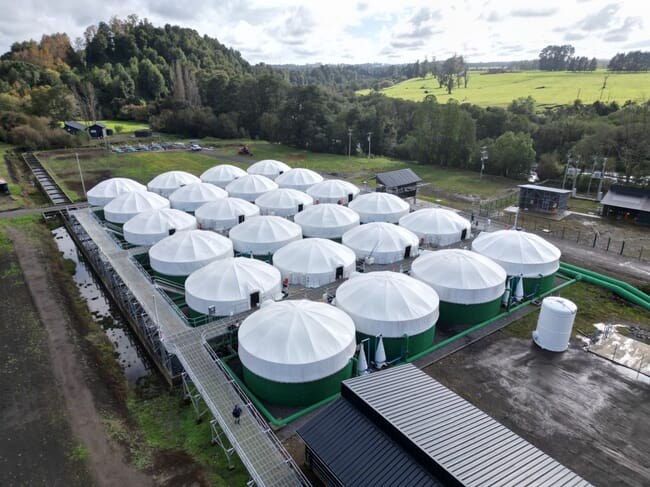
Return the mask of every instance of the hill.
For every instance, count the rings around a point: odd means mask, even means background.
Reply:
[[[571,104],[578,98],[585,104],[590,104],[599,100],[607,103],[615,101],[622,105],[628,100],[642,102],[650,99],[650,73],[612,73],[602,70],[590,72],[569,72],[527,71],[507,73],[489,74],[482,72],[470,72],[468,88],[455,88],[450,96],[444,88],[440,88],[436,79],[430,76],[423,78],[413,78],[379,91],[387,96],[414,101],[421,101],[428,95],[435,95],[439,103],[444,103],[452,97],[462,103],[470,103],[481,106],[508,106],[513,99],[530,96],[536,100],[538,107],[552,107]]]

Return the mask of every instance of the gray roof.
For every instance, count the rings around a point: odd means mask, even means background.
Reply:
[[[650,212],[650,191],[637,188],[631,188],[620,186],[612,186],[601,201],[602,205],[617,207],[626,209],[637,210],[646,212]]]
[[[423,180],[409,168],[387,172],[379,173],[376,176],[377,182],[387,187],[395,187],[415,184]]]
[[[71,127],[77,130],[84,131],[86,128],[86,126],[76,121],[65,121],[64,124],[66,126]]]
[[[396,486],[400,485],[442,487],[443,485],[394,440],[380,429],[360,411],[344,398],[339,398],[308,423],[300,428],[298,432],[310,449],[316,453],[319,459],[327,465],[329,471],[343,486]]]
[[[529,184],[524,184],[517,187],[526,189],[537,190],[554,193],[565,194],[569,194],[573,191],[566,189],[562,189],[537,185]]]
[[[502,486],[589,486],[588,482],[550,457],[480,410],[412,365],[408,364],[389,369],[385,371],[343,381],[342,395],[384,429],[392,431],[390,435],[403,445],[410,444],[408,450],[430,469],[445,470],[451,483],[469,486],[497,485]]]

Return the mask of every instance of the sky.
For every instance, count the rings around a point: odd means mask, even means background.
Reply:
[[[430,0],[158,0],[82,1],[0,0],[0,52],[7,52],[12,43],[31,39],[40,40],[43,33],[67,32],[72,42],[90,25],[109,20],[114,15],[123,18],[134,13],[158,26],[169,24],[192,28],[238,50],[251,64],[313,64],[408,63],[425,58],[443,60],[455,54],[464,55],[468,62],[483,62],[534,59],[544,47],[550,44],[572,44],[576,55],[608,59],[618,52],[650,49],[650,5],[644,0],[460,0],[445,2]]]

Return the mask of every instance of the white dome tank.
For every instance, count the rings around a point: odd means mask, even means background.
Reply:
[[[170,203],[172,208],[188,212],[193,212],[203,204],[225,198],[229,195],[227,192],[221,188],[208,183],[199,182],[183,186],[175,190],[169,197]]]
[[[260,209],[254,204],[239,198],[228,197],[204,204],[195,211],[195,216],[198,222],[199,228],[221,232],[227,231],[238,224],[243,222],[250,218],[256,217],[260,215]]]
[[[151,210],[140,213],[126,222],[123,227],[123,232],[125,240],[133,245],[139,246],[152,245],[166,237],[173,234],[178,231],[196,229],[197,225],[195,217],[179,210],[167,208]]]
[[[202,314],[218,316],[227,316],[240,313],[248,310],[267,300],[272,300],[281,297],[281,276],[279,271],[271,265],[255,259],[237,258],[217,260],[190,274],[185,283],[185,292],[186,302],[190,308]]]
[[[541,349],[557,352],[564,352],[568,347],[577,310],[577,306],[571,301],[562,297],[550,296],[543,299],[536,329],[532,335],[534,341]]]
[[[238,353],[243,366],[255,374],[265,379],[282,383],[300,383],[316,381],[330,376],[345,367],[354,354],[356,348],[354,323],[351,318],[342,311],[328,304],[304,300],[289,300],[269,304],[245,319],[238,330]]]
[[[208,183],[224,188],[231,182],[236,179],[247,175],[246,171],[238,167],[227,164],[221,164],[211,168],[202,173],[200,177],[201,181]]]
[[[342,237],[342,243],[352,249],[359,259],[373,258],[376,264],[388,264],[418,255],[419,250],[418,246],[419,242],[418,237],[413,233],[406,229],[390,223],[380,222],[373,222],[348,230]]]
[[[450,245],[470,237],[471,230],[471,222],[451,210],[440,208],[425,208],[406,215],[400,218],[399,225],[410,230],[414,233],[421,239],[422,243],[434,246],[434,247]]]
[[[254,174],[267,177],[273,180],[282,174],[289,171],[292,168],[283,162],[269,159],[270,160],[261,160],[249,166],[247,170],[248,174]]]
[[[276,216],[260,216],[246,221],[232,228],[229,233],[229,237],[233,242],[234,249],[241,254],[246,255],[250,254],[260,256],[272,254],[280,248],[288,243],[302,238],[302,234],[300,226],[286,219]]]
[[[309,238],[289,243],[275,252],[273,259],[273,265],[279,269],[284,279],[288,279],[289,284],[299,284],[311,288],[323,286],[339,279],[346,278],[355,270],[356,257],[353,251],[347,247],[327,239],[315,238]]]
[[[323,181],[323,177],[315,171],[304,168],[294,168],[287,171],[275,178],[275,182],[282,188],[286,188],[295,189],[301,191],[305,191],[310,187],[315,184]]]
[[[200,182],[199,178],[187,172],[174,170],[162,173],[152,179],[147,185],[148,190],[167,198],[177,189],[183,186],[194,183]]]
[[[284,217],[292,217],[297,213],[302,211],[313,204],[313,200],[311,196],[301,191],[288,188],[279,188],[263,194],[256,199],[255,203],[260,209],[262,215],[274,215]]]
[[[411,335],[420,334],[434,326],[439,316],[439,298],[435,291],[428,285],[402,273],[384,271],[358,274],[337,288],[335,305],[352,317],[358,332],[371,336],[383,335],[388,338],[401,338],[404,334]]]
[[[353,184],[339,179],[329,179],[315,184],[308,188],[306,192],[314,199],[315,204],[329,203],[340,204],[346,204],[353,200],[360,192],[359,188]]]
[[[104,216],[107,221],[118,224],[123,224],[135,216],[144,211],[155,209],[169,208],[170,204],[169,200],[155,193],[147,191],[137,191],[122,194],[116,197],[104,207]]]
[[[103,207],[119,195],[126,193],[138,191],[142,192],[147,190],[147,187],[129,178],[114,177],[103,181],[96,185],[87,192],[87,200],[90,205],[93,206]]]
[[[312,206],[299,213],[294,216],[294,222],[298,223],[302,228],[304,237],[316,237],[332,239],[340,239],[345,232],[360,225],[360,220],[359,215],[354,211],[345,206],[326,203]]]
[[[246,175],[234,180],[226,186],[226,190],[230,196],[240,198],[253,203],[258,197],[267,192],[278,188],[278,185],[272,180],[262,175],[248,174]]]
[[[187,276],[196,270],[216,260],[233,257],[233,249],[232,242],[227,238],[216,233],[198,230],[190,230],[175,233],[160,240],[149,249],[150,266],[158,273],[173,276]]]
[[[359,214],[361,223],[376,222],[380,222],[397,223],[401,217],[408,214],[410,208],[409,204],[397,196],[384,192],[375,192],[358,195],[348,206]]]

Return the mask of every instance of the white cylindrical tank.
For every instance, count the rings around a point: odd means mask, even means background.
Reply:
[[[151,210],[140,213],[129,220],[124,224],[123,229],[124,237],[126,241],[133,245],[139,246],[152,245],[166,237],[180,231],[196,229],[197,225],[195,217],[179,210],[167,208]]]
[[[256,198],[267,192],[278,188],[278,185],[272,180],[262,175],[250,174],[234,180],[226,186],[226,190],[230,196],[240,198],[253,203],[255,202]]]
[[[346,204],[353,200],[360,192],[359,188],[353,184],[343,180],[335,179],[329,179],[315,184],[308,188],[306,192],[314,199],[315,204],[327,203]]]
[[[284,218],[276,216],[260,216],[246,221],[232,228],[228,234],[233,243],[235,251],[244,255],[265,256],[273,253],[288,243],[302,238],[302,234],[300,226]]]
[[[260,215],[260,209],[254,204],[239,198],[228,197],[205,204],[198,208],[195,212],[199,228],[221,232],[225,232],[250,218],[256,217]]]
[[[294,216],[294,222],[298,223],[302,228],[304,237],[316,237],[332,239],[340,239],[345,232],[360,225],[360,220],[359,215],[353,210],[341,205],[324,203],[326,204],[313,205]]]
[[[417,256],[419,251],[419,241],[417,236],[409,230],[390,223],[380,222],[372,222],[349,230],[342,237],[342,243],[352,249],[359,259],[373,258],[376,264],[388,264],[411,257]]]
[[[280,188],[264,193],[255,200],[255,204],[259,207],[262,215],[274,215],[284,217],[291,217],[313,204],[313,200],[311,196],[301,191],[288,188]]]
[[[118,196],[108,203],[104,208],[104,216],[107,221],[118,224],[123,224],[138,214],[144,211],[155,209],[169,208],[170,204],[169,200],[155,193],[148,191],[136,191],[134,192],[124,193]]]
[[[534,341],[540,348],[555,352],[562,352],[567,349],[572,332],[573,325],[577,311],[577,306],[571,301],[565,298],[553,296],[550,296],[543,299],[536,329],[532,335]]]
[[[224,188],[231,182],[236,179],[247,175],[246,171],[238,167],[227,164],[221,164],[211,168],[202,173],[200,177],[201,181],[208,183]]]
[[[422,243],[436,247],[450,245],[469,237],[471,232],[471,222],[459,215],[455,212],[444,208],[426,208],[415,211],[400,218],[399,225],[410,230],[417,235],[421,239]]]
[[[267,177],[273,180],[282,174],[290,170],[291,167],[280,161],[270,159],[268,160],[262,160],[250,165],[247,170],[248,174],[253,174]]]
[[[294,168],[287,171],[275,178],[275,182],[282,188],[288,188],[305,191],[310,187],[315,184],[323,181],[323,177],[319,174],[312,170],[303,168]]]
[[[167,198],[177,189],[183,186],[194,183],[200,182],[199,178],[187,172],[174,170],[165,172],[153,178],[147,185],[148,190]]]
[[[221,188],[209,183],[198,182],[183,186],[175,190],[169,197],[170,203],[172,208],[188,212],[195,212],[197,208],[206,203],[228,197],[227,192]]]
[[[114,177],[103,181],[96,185],[87,192],[87,197],[88,203],[92,206],[96,206],[103,207],[115,198],[122,194],[137,191],[147,191],[147,187],[129,178]]]
[[[397,196],[386,192],[375,192],[358,195],[348,206],[359,214],[361,223],[376,222],[380,222],[397,223],[401,218],[409,213],[410,208],[409,204]]]

